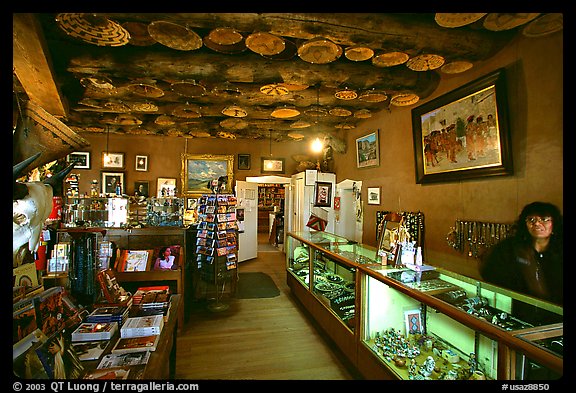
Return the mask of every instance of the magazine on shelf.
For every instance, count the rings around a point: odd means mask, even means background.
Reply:
[[[151,335],[149,336],[139,337],[123,338],[119,338],[114,347],[111,351],[111,353],[127,353],[143,351],[143,350],[154,351],[156,350],[160,335]]]
[[[72,333],[71,338],[73,342],[83,341],[106,340],[110,340],[118,329],[118,322],[84,322],[79,325]]]
[[[112,341],[110,340],[98,340],[96,341],[74,342],[70,343],[72,347],[81,361],[98,360],[100,358]]]
[[[164,320],[163,315],[149,315],[151,316],[129,317],[120,330],[121,338],[140,337],[160,334],[164,325]]]
[[[146,271],[150,270],[153,250],[123,250],[121,254],[120,260],[118,265],[117,270],[121,272],[127,272]]]
[[[142,351],[129,353],[118,354],[120,353],[111,353],[104,356],[98,365],[97,369],[103,369],[117,367],[121,367],[142,365],[147,364],[151,354],[151,352],[147,350]]]

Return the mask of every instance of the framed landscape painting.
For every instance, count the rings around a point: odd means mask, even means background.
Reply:
[[[356,139],[356,148],[357,168],[365,168],[377,166],[379,165],[379,149],[378,130],[376,131]]]
[[[182,153],[182,171],[181,175],[182,179],[183,195],[190,196],[207,193],[232,193],[234,159],[233,155],[190,154],[189,154]]]

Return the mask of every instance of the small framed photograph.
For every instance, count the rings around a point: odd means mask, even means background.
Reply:
[[[285,171],[285,159],[283,158],[273,159],[261,157],[261,173],[268,174],[283,174]]]
[[[102,164],[103,168],[120,169],[124,169],[124,153],[102,152]]]
[[[67,162],[70,163],[75,162],[74,170],[75,169],[90,169],[90,152],[71,152],[67,157]]]
[[[161,198],[162,197],[174,197],[176,192],[176,178],[157,178],[157,197]]]
[[[332,191],[332,183],[328,182],[316,182],[315,191],[315,201],[314,206],[319,207],[331,207]]]
[[[141,171],[145,172],[148,171],[148,156],[144,155],[136,155],[135,158],[135,170],[137,171]]]
[[[374,167],[379,165],[379,145],[378,130],[376,131],[356,139],[356,148],[357,168],[363,168]]]
[[[134,194],[135,196],[148,198],[149,196],[149,181],[136,181],[134,184]]]
[[[238,154],[238,169],[241,170],[249,170],[251,167],[251,158],[250,154]]]
[[[102,192],[106,195],[116,195],[118,186],[120,186],[120,193],[124,193],[125,188],[124,177],[124,172],[102,172],[102,178],[101,182]]]
[[[369,205],[379,205],[380,203],[380,187],[368,187],[367,190],[367,200]]]

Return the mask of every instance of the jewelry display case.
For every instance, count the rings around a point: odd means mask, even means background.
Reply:
[[[563,307],[432,266],[382,265],[374,247],[363,245],[329,233],[317,231],[289,232],[286,243],[287,282],[295,296],[366,379],[478,379],[511,380],[554,379],[563,375]],[[350,297],[337,303],[339,296]]]

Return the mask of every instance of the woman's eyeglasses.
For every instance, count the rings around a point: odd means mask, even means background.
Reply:
[[[530,225],[534,225],[538,223],[547,224],[552,222],[552,217],[529,217],[525,219],[526,223]]]

